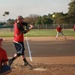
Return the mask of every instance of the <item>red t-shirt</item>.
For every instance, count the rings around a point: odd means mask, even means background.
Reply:
[[[74,24],[74,28],[75,30],[75,26]]]
[[[3,61],[7,61],[8,60],[7,55],[5,50],[0,47],[0,68],[1,70],[2,62]]]
[[[17,27],[17,23],[15,21],[14,26],[14,40],[12,41],[17,42],[23,42],[24,40],[24,35],[22,34],[18,35],[16,34],[20,33],[20,31]]]
[[[62,28],[60,26],[55,29],[59,32],[61,32]]]

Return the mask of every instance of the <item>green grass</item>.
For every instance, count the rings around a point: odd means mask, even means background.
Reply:
[[[45,29],[39,29],[41,30],[37,29],[34,29],[29,32],[27,34],[28,37],[34,37],[47,36],[56,36],[56,30],[54,29],[47,29],[49,30]],[[0,37],[13,37],[13,31],[0,31]],[[73,29],[64,29],[63,32],[66,36],[75,36],[75,31],[74,33]],[[25,35],[26,37],[26,34]]]
[[[41,29],[39,30],[31,30],[28,34],[27,32],[27,36],[54,36],[56,34],[55,30],[51,30]]]
[[[41,36],[56,36],[56,30],[55,29],[51,29],[45,30],[47,29],[44,29],[40,30],[31,30],[28,34],[27,32],[27,36],[38,36],[36,37]],[[75,36],[75,31],[74,33],[73,29],[64,29],[63,31],[64,35],[69,36]]]
[[[66,36],[75,36],[75,33],[73,29],[66,29],[63,31]]]
[[[13,37],[13,32],[9,31],[11,32],[0,32],[0,37]]]

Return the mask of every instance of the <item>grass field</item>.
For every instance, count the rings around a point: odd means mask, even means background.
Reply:
[[[54,29],[47,29],[49,30],[45,29],[39,29],[41,30],[37,29],[34,29],[29,32],[27,34],[28,37],[33,37],[46,36],[56,36],[56,30]],[[2,30],[4,31],[0,31],[0,37],[13,37],[13,31],[8,31]],[[64,35],[69,36],[75,36],[75,31],[74,33],[73,29],[64,29],[63,31]],[[25,35],[26,37],[26,34]]]

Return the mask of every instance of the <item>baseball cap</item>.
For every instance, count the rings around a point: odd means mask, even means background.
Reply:
[[[22,16],[18,16],[17,19],[18,20],[22,20],[24,18]]]
[[[3,40],[4,39],[0,39],[0,44]]]

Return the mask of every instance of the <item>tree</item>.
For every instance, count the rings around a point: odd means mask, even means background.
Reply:
[[[75,0],[71,0],[73,3]]]
[[[36,24],[42,24],[42,17],[41,16],[39,17],[38,18],[35,23]]]
[[[52,24],[53,22],[53,20],[49,17],[45,15],[45,16],[42,17],[42,24]]]
[[[67,14],[65,14],[62,12],[55,12],[57,13],[53,13],[52,16],[54,22],[52,23],[57,24],[63,24],[65,20],[64,19]]]
[[[35,23],[35,22],[39,16],[34,14],[30,14],[29,17],[24,18],[24,21],[34,25]]]
[[[69,5],[69,9],[68,14],[69,22],[70,24],[73,23],[71,24],[75,23],[75,0],[71,0],[73,1],[68,4]]]
[[[13,19],[8,19],[6,24],[9,26],[13,26],[15,20]]]
[[[68,13],[70,16],[70,14],[74,15],[75,13],[75,1],[68,4],[69,5],[69,9]]]
[[[9,15],[9,11],[5,11],[3,15],[5,18],[4,17],[4,21],[5,23],[6,16]]]

